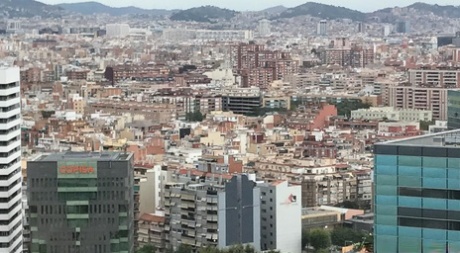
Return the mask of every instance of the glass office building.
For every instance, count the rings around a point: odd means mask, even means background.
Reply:
[[[448,92],[448,96],[447,117],[447,125],[449,129],[460,129],[460,90],[449,90]]]
[[[397,252],[401,253],[426,252],[460,252],[460,130],[446,132],[377,144],[374,149],[375,157],[374,179],[375,195],[374,203],[375,207],[374,246],[376,252]]]
[[[45,253],[116,253],[130,253],[134,251],[134,199],[133,158],[132,154],[112,152],[68,152],[40,156],[35,160],[28,162],[27,190],[29,210],[30,238],[29,252]]]

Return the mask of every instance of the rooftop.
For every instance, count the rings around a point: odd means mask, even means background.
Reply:
[[[402,139],[395,140],[386,142],[379,144],[385,144],[407,146],[424,146],[447,147],[456,147],[460,145],[460,128],[455,130],[447,131],[443,132],[424,135]]]
[[[131,157],[131,153],[115,152],[63,152],[61,153],[45,154],[37,158],[35,161],[48,161],[77,160],[81,160],[83,159],[87,161],[118,161],[127,160]]]

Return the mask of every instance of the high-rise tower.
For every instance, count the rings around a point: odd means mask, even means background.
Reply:
[[[30,227],[30,252],[83,253],[134,252],[134,188],[133,155],[129,153],[107,152],[68,152],[43,155],[32,161],[28,162],[27,192],[29,209],[28,215]]]
[[[9,253],[22,252],[22,227],[22,187],[21,166],[20,162],[21,158],[21,145],[20,120],[21,116],[20,99],[20,71],[18,67],[0,66],[0,169],[0,253]]]
[[[374,148],[375,160],[374,172],[375,212],[374,235],[374,246],[375,252],[460,252],[460,147],[460,130],[450,131],[376,144]]]

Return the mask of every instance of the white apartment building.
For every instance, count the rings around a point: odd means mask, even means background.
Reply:
[[[385,118],[392,121],[402,121],[406,122],[423,121],[431,121],[433,116],[432,112],[427,110],[407,109],[396,109],[392,107],[372,107],[368,109],[360,109],[351,111],[351,117],[354,119],[377,120],[381,120]]]
[[[260,232],[261,236],[261,248],[263,251],[272,249],[282,252],[297,253],[301,253],[302,229],[302,212],[301,197],[302,191],[300,185],[295,186],[289,185],[287,181],[279,181],[271,183],[261,183],[257,185],[261,190],[261,220],[260,222],[261,228]]]
[[[163,39],[170,41],[185,41],[189,40],[210,41],[223,41],[221,42],[230,41],[248,41],[253,39],[254,35],[253,31],[249,30],[207,30],[201,29],[197,30],[191,29],[167,29],[163,31]]]
[[[129,35],[130,33],[130,26],[127,24],[107,24],[106,27],[106,36],[109,37],[125,37]]]
[[[23,237],[22,233],[23,229],[22,194],[21,159],[21,129],[20,86],[20,69],[17,67],[8,67],[2,66],[0,69],[0,165],[1,168],[0,173],[0,186],[1,190],[0,195],[0,253],[18,253],[23,251],[23,247],[22,243]]]
[[[139,182],[140,197],[139,206],[139,210],[140,214],[145,213],[156,213],[162,206],[164,202],[163,196],[163,192],[164,186],[167,182],[171,180],[171,173],[167,170],[162,170],[162,166],[157,165],[152,169],[146,171],[145,177],[141,178]]]
[[[271,32],[271,26],[270,21],[266,19],[263,19],[259,21],[258,26],[258,32],[260,36],[266,36],[270,34]]]

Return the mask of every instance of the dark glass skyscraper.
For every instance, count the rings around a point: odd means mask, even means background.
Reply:
[[[37,160],[28,162],[28,189],[29,219],[31,234],[30,252],[65,253],[94,253],[133,252],[134,215],[133,168],[133,159],[131,154],[106,152],[102,153],[85,152],[79,153],[71,152],[40,156]]]
[[[377,144],[375,148],[375,165],[374,169],[375,183],[375,208],[374,247],[377,252],[397,252],[401,253],[424,252],[460,252],[460,130],[446,132]]]

